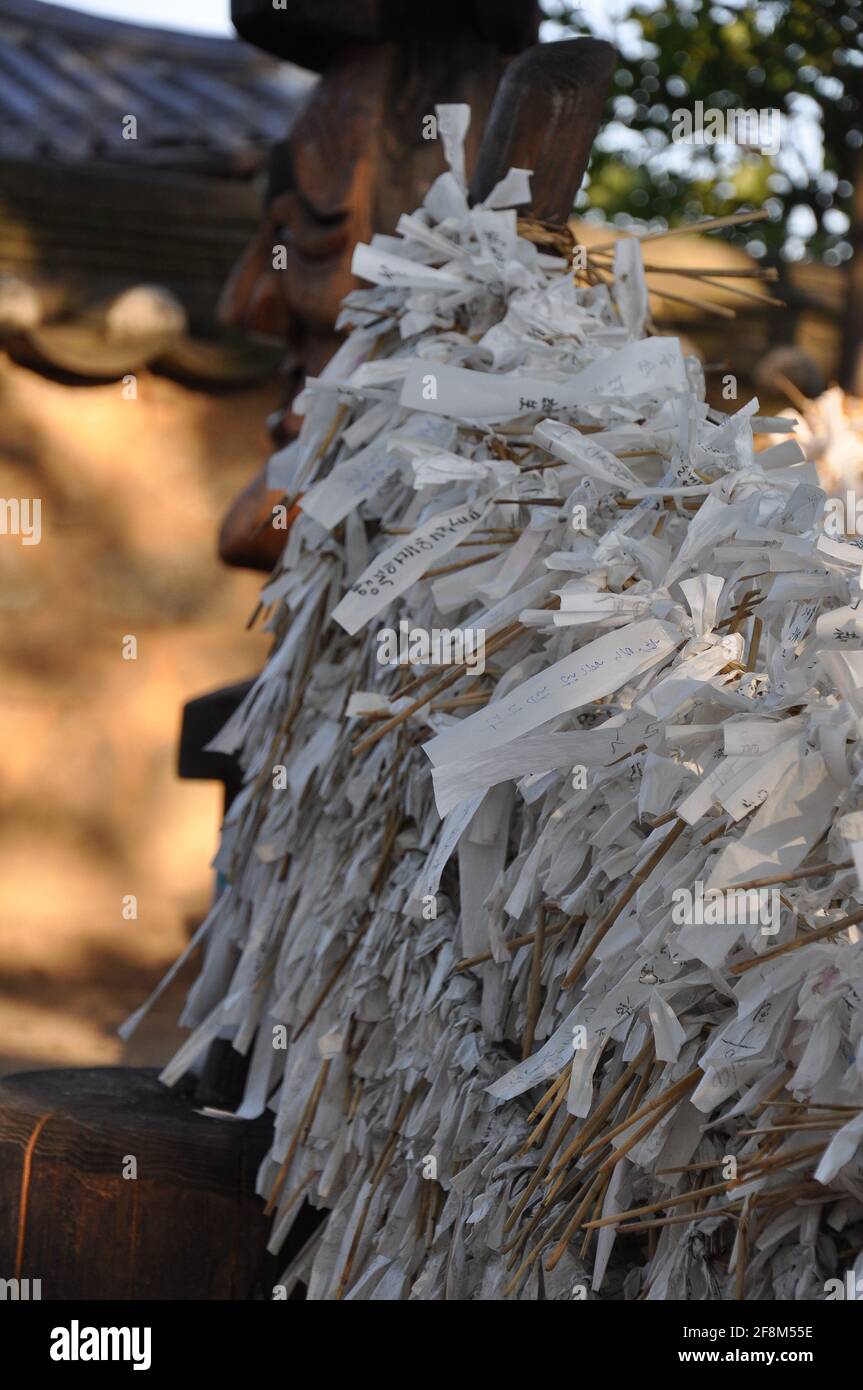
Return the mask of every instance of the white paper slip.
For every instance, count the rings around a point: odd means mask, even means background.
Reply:
[[[668,623],[649,618],[599,638],[521,684],[507,696],[470,716],[422,746],[433,764],[437,766],[507,742],[545,723],[556,716],[611,693],[670,654],[681,640],[679,632]]]
[[[804,461],[804,454],[796,440],[785,440],[762,451],[755,456],[758,463],[765,469],[783,468]]]
[[[653,717],[665,720],[669,719],[693,697],[700,693],[705,685],[713,680],[721,669],[731,660],[739,659],[739,651],[742,644],[738,634],[729,634],[708,649],[681,661],[636,702],[637,707]]]
[[[754,765],[751,775],[729,787],[717,791],[716,800],[735,822],[741,819],[766,801],[789,767],[802,761],[806,752],[806,733],[801,733],[779,744],[767,753],[754,759]]]
[[[751,419],[751,426],[754,433],[791,433],[798,427],[798,420],[785,417],[771,417],[754,415]]]
[[[831,821],[837,790],[820,755],[814,752],[800,763],[787,769],[774,791],[756,813],[743,837],[730,843],[721,852],[712,869],[706,888],[733,886],[752,878],[791,870],[799,865]]]
[[[561,611],[545,615],[551,618],[554,626],[564,627],[602,623],[620,625],[645,616],[649,613],[651,602],[649,597],[603,592],[601,593],[561,594]]]
[[[858,886],[863,885],[863,811],[855,811],[846,814],[839,818],[837,826],[842,837],[848,842],[851,852],[858,881]]]
[[[444,868],[479,807],[485,795],[485,788],[476,792],[455,811],[443,821],[435,846],[425,863],[422,873],[408,899],[410,903],[420,902],[424,896],[436,894]]]
[[[555,526],[553,521],[548,527],[535,522],[526,528],[514,545],[509,548],[493,579],[484,583],[481,590],[483,597],[493,600],[500,599],[511,592],[527,569],[535,554],[545,542],[549,531]]]
[[[401,537],[378,556],[351,587],[331,615],[352,636],[376,614],[402,593],[439,559],[451,551],[484,517],[490,504],[488,498],[430,517],[407,536]]]
[[[441,577],[432,582],[432,593],[437,611],[445,615],[479,597],[479,588],[487,580],[491,580],[501,564],[498,552],[490,551],[490,558],[471,567],[470,571],[458,571]]]
[[[444,156],[453,175],[460,184],[464,187],[466,178],[465,169],[464,144],[471,117],[471,109],[469,103],[438,103],[435,107],[439,135],[443,144]]]
[[[816,636],[820,642],[841,643],[858,640],[863,636],[863,608],[859,599],[855,599],[853,603],[832,610],[819,616],[816,622]]]
[[[298,438],[294,439],[288,445],[271,455],[267,462],[266,469],[266,483],[268,488],[273,490],[280,488],[288,494],[292,490],[295,478],[302,459]]]
[[[727,721],[723,726],[724,752],[726,756],[746,755],[756,756],[771,750],[794,735],[802,731],[804,724],[802,719],[793,717],[780,720],[771,720],[759,718],[742,718]]]
[[[620,314],[632,339],[642,338],[645,321],[649,312],[649,294],[644,271],[641,246],[636,237],[623,237],[616,242],[614,250],[614,274],[616,282],[616,300]]]
[[[517,245],[516,216],[514,209],[496,211],[482,208],[474,208],[471,213],[471,222],[483,252],[483,259],[493,265],[498,274],[502,275],[508,263],[517,257]]]
[[[863,1139],[863,1112],[853,1117],[833,1136],[821,1157],[814,1176],[817,1181],[825,1186],[831,1182],[840,1170],[853,1159]]]
[[[469,283],[464,276],[453,272],[428,266],[388,252],[376,249],[364,243],[358,243],[354,250],[351,269],[354,275],[378,285],[391,287],[412,288],[460,289]]]
[[[388,402],[381,402],[370,407],[351,424],[341,431],[341,441],[344,447],[352,451],[362,448],[369,443],[385,427],[401,414]]]
[[[613,454],[582,434],[578,429],[550,419],[545,419],[534,429],[534,436],[538,443],[556,457],[576,465],[586,475],[603,481],[622,485],[626,489],[638,487],[640,480],[628,467]]]
[[[522,610],[545,599],[553,588],[555,582],[553,574],[545,574],[528,583],[491,606],[471,613],[468,621],[472,627],[485,629],[488,635],[502,627]],[[478,571],[483,567],[477,566]]]
[[[722,577],[706,573],[680,582],[680,586],[689,607],[697,635],[703,635],[714,627],[718,603],[725,582]]]
[[[854,811],[842,815],[836,823],[837,827],[846,841],[863,840],[863,811]]]
[[[510,168],[507,174],[494,187],[482,204],[484,208],[496,209],[514,207],[529,202],[531,198],[530,180],[533,171],[520,168]]]
[[[327,529],[332,529],[350,512],[371,496],[401,466],[398,458],[387,452],[386,443],[375,441],[355,455],[336,466],[328,476],[312,486],[299,503],[302,510]]]
[[[299,796],[312,774],[330,759],[341,732],[341,726],[337,721],[325,719],[318,727],[315,733],[296,757],[292,757],[287,764],[288,784],[295,796]]]
[[[863,567],[863,540],[848,542],[841,542],[832,540],[825,536],[820,536],[817,542],[817,550],[832,559],[858,568]]]
[[[548,1078],[559,1074],[565,1064],[573,1056],[572,1033],[572,1024],[578,1014],[575,1007],[540,1049],[485,1089],[498,1101],[509,1101]]]
[[[564,382],[517,375],[503,376],[425,361],[412,363],[405,377],[400,398],[403,407],[465,419],[505,420],[537,412],[553,417],[559,410],[601,399],[632,398],[670,389],[685,390],[687,385],[684,359],[677,339],[655,337],[632,344],[588,366]]]
[[[733,786],[736,780],[745,777],[751,769],[752,763],[751,757],[741,755],[734,757],[725,757],[705,775],[697,785],[680,803],[677,808],[677,816],[690,825],[694,825],[706,814],[724,788]]]
[[[440,815],[444,816],[465,797],[481,788],[487,788],[508,780],[579,764],[590,768],[606,766],[630,752],[639,744],[657,740],[661,732],[661,725],[637,714],[626,717],[616,716],[597,728],[584,731],[527,735],[468,760],[462,759],[435,766],[432,772],[436,804]]]

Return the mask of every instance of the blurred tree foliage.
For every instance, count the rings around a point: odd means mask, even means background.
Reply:
[[[608,104],[606,128],[599,139],[579,204],[616,223],[661,226],[767,204],[771,220],[735,232],[732,237],[756,255],[789,260],[819,259],[836,266],[849,258],[859,229],[850,229],[854,183],[863,179],[863,5],[860,0],[744,0],[616,0],[603,5],[603,21],[595,22],[596,7],[585,10],[558,0],[540,0],[547,17],[542,36],[552,38],[593,32],[612,39],[622,56]],[[694,110],[698,100],[707,108],[782,111],[782,142],[777,155],[727,144],[699,146],[671,142],[674,110]]]

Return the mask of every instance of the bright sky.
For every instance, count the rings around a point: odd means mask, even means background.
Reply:
[[[234,34],[229,18],[230,0],[52,0],[52,3],[102,16],[131,22],[202,33],[230,36]]]

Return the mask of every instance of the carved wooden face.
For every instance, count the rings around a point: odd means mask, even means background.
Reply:
[[[343,52],[334,59],[297,119],[286,142],[275,153],[270,198],[261,227],[231,277],[221,299],[220,316],[226,324],[282,337],[304,357],[307,371],[317,370],[336,347],[333,326],[342,300],[356,285],[349,268],[355,243],[369,240],[375,231],[393,232],[399,214],[418,205],[431,182],[445,167],[439,141],[423,139],[423,119],[442,98],[470,102],[474,111],[468,153],[472,157],[504,62],[490,45],[467,41],[454,53],[452,43],[383,43]]]
[[[273,151],[269,197],[261,226],[230,277],[221,298],[219,313],[222,323],[282,338],[292,349],[285,374],[286,399],[292,399],[306,374],[317,375],[339,342],[333,328],[341,302],[355,284],[350,268],[354,244],[372,235],[371,169],[379,95],[381,54],[374,50],[341,56],[318,83],[284,143]],[[273,431],[279,444],[295,433],[297,421],[285,420]]]
[[[466,143],[467,166],[470,170],[506,59],[493,44],[458,30],[449,35],[413,37],[346,49],[335,55],[294,124],[286,141],[273,151],[269,199],[260,228],[229,279],[220,302],[220,319],[228,325],[279,337],[290,349],[284,372],[284,400],[293,401],[307,375],[318,375],[339,344],[334,325],[343,300],[358,284],[350,272],[353,249],[358,241],[368,242],[375,232],[393,233],[401,212],[419,207],[430,185],[446,166],[440,141],[423,137],[425,121],[439,101],[469,103],[473,115]],[[302,422],[286,408],[272,420],[271,434],[280,447],[297,434]]]

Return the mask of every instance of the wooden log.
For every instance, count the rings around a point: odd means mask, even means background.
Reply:
[[[0,1081],[0,1278],[40,1280],[42,1299],[208,1300],[269,1298],[292,1252],[283,1250],[277,1258],[265,1252],[270,1226],[254,1189],[256,1171],[270,1141],[270,1118],[249,1122],[213,1118],[194,1112],[188,1092],[164,1088],[151,1069],[96,1068],[29,1072]],[[306,1217],[295,1248],[308,1236]]]

